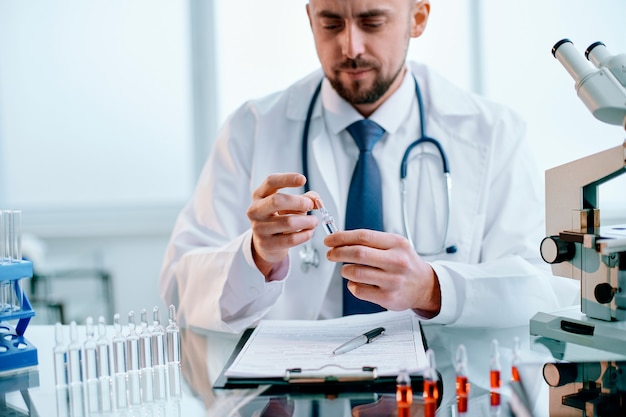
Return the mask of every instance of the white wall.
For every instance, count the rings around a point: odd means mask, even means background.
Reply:
[[[194,187],[192,124],[191,75],[188,3],[163,0],[114,0],[85,2],[80,0],[35,0],[27,2],[0,0],[0,207],[22,209],[24,233],[43,239],[47,251],[35,264],[35,269],[46,270],[101,266],[111,272],[115,282],[115,308],[124,317],[130,309],[150,308],[160,304],[157,287],[158,275],[166,244],[175,217]],[[65,300],[91,300],[98,297],[99,285],[80,286],[59,281]],[[69,319],[79,314],[72,304],[67,306]],[[87,307],[84,314],[99,314],[98,307]],[[80,287],[81,294],[71,294]]]
[[[45,1],[34,0],[27,2],[3,1],[0,5],[0,60],[2,67],[0,74],[0,126],[3,198],[6,204],[36,211],[41,208],[59,211],[135,205],[178,204],[187,197],[191,189],[191,119],[189,39],[186,3],[150,0],[93,2],[70,0]]]
[[[486,95],[509,105],[522,114],[528,122],[528,135],[541,171],[622,144],[626,136],[623,128],[606,124],[595,119],[577,96],[574,87],[574,81],[551,53],[552,46],[561,39],[569,37],[582,55],[587,47],[595,41],[602,41],[613,54],[626,53],[626,2],[622,0],[585,1],[557,0],[548,1],[534,0],[519,2],[504,2],[496,0],[482,0],[484,13],[483,42],[484,46]],[[626,184],[626,176],[622,176],[601,188],[601,211],[607,214],[603,218],[626,222],[624,188]]]
[[[216,2],[218,42],[217,47],[219,59],[217,63],[219,81],[219,117],[220,123],[246,100],[262,96],[284,88],[319,67],[318,61],[305,8],[307,0],[269,0],[261,2],[254,0],[239,0],[235,2]],[[473,82],[471,37],[466,35],[470,25],[471,7],[475,0],[446,0],[445,6],[441,4],[433,5],[427,32],[420,38],[412,41],[409,51],[409,59],[427,61],[448,77],[466,88],[471,88]],[[258,18],[264,15],[268,18]]]

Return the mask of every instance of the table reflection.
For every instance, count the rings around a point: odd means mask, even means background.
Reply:
[[[540,417],[549,416],[599,416],[626,415],[624,396],[626,385],[626,355],[611,354],[580,346],[528,335],[528,326],[504,329],[459,328],[440,326],[424,326],[424,334],[430,348],[436,352],[437,366],[442,383],[441,400],[436,416],[458,416],[456,388],[456,353],[460,343],[466,347],[469,390],[466,416],[504,416],[511,415]],[[245,389],[214,389],[214,383],[230,356],[239,339],[238,335],[230,335],[181,329],[183,389],[181,399],[169,398],[106,413],[107,417],[120,416],[232,416],[236,417],[283,416],[307,417],[394,416],[425,416],[421,392],[415,391],[409,408],[399,410],[395,392],[373,392],[326,394],[268,395],[268,386],[252,387]],[[19,409],[18,415],[53,415],[64,416],[72,414],[68,393],[58,393],[55,385],[53,357],[54,326],[30,326],[28,337],[39,350],[39,364],[34,372],[23,371],[29,376],[30,385],[22,386],[24,372],[14,375],[0,383],[0,392],[5,398],[5,411]],[[492,405],[490,387],[490,346],[495,338],[499,341],[501,368],[500,406]],[[521,383],[511,382],[514,357]],[[515,353],[515,337],[520,339],[519,353]]]
[[[421,390],[414,391],[413,400],[408,411],[399,410],[395,392],[361,393],[343,393],[336,395],[263,395],[264,388],[227,390],[214,390],[213,385],[237,342],[236,336],[226,340],[220,340],[223,335],[216,333],[200,333],[183,328],[181,335],[183,350],[182,368],[185,379],[192,391],[203,403],[209,415],[218,415],[226,409],[237,409],[238,416],[398,416],[425,416],[424,405]],[[458,415],[457,408],[455,358],[457,347],[461,343],[466,346],[468,358],[468,372],[471,388],[466,416],[510,415],[510,398],[519,396],[508,383],[511,378],[510,366],[512,362],[515,338],[528,341],[528,327],[492,331],[485,329],[450,329],[440,326],[424,326],[424,331],[430,347],[436,352],[442,387],[441,403],[437,411],[437,416]],[[518,365],[519,371],[526,383],[523,399],[532,398],[531,408],[536,408],[541,400],[540,389],[546,386],[540,372],[544,363],[552,358],[548,351],[530,355],[527,344],[525,361]],[[490,389],[490,366],[489,347],[496,336],[501,342],[501,359],[504,366],[502,371],[503,385],[499,394],[502,399],[500,404],[493,403],[493,396]],[[208,352],[218,352],[217,357],[212,357]],[[223,350],[214,349],[222,343]],[[548,402],[544,401],[539,409]],[[546,415],[537,412],[537,416]]]

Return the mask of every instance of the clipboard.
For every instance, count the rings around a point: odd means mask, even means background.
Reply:
[[[256,388],[262,385],[268,385],[268,389],[263,392],[262,396],[282,395],[286,394],[295,395],[304,395],[319,394],[330,395],[368,393],[396,393],[396,376],[379,376],[376,367],[365,366],[359,369],[348,369],[341,367],[341,375],[337,376],[333,372],[334,365],[314,369],[298,368],[285,369],[285,374],[282,378],[272,377],[265,378],[243,377],[227,377],[226,372],[235,360],[255,329],[249,327],[243,333],[222,371],[214,383],[213,388],[219,390]],[[411,374],[411,381],[412,388],[414,393],[422,393],[424,377],[420,374]],[[439,403],[443,396],[443,387],[441,375],[437,370],[438,377]],[[426,350],[427,344],[422,330],[422,341]],[[321,377],[320,371],[324,371]]]

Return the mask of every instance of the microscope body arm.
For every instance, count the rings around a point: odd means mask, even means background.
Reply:
[[[570,257],[563,262],[552,263],[552,270],[555,275],[573,278],[581,281],[581,307],[584,312],[592,317],[607,320],[614,318],[615,302],[607,303],[599,303],[594,292],[599,284],[608,283],[613,287],[617,287],[618,274],[616,253],[601,253],[600,211],[598,189],[600,185],[626,172],[626,140],[622,145],[579,159],[546,171],[546,234],[554,241],[575,249],[570,251]],[[547,244],[542,244],[542,256],[546,250]]]

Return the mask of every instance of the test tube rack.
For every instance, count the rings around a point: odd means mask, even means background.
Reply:
[[[0,372],[4,372],[37,365],[38,363],[37,350],[29,341],[24,338],[24,333],[31,319],[35,314],[26,295],[21,290],[20,280],[32,277],[33,273],[33,267],[30,261],[23,260],[4,263],[0,263],[0,284],[10,284],[16,295],[21,301],[20,308],[15,311],[0,312]],[[18,324],[14,327],[8,322],[16,320]]]

